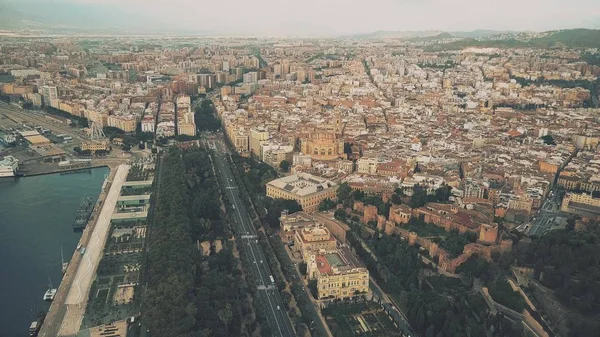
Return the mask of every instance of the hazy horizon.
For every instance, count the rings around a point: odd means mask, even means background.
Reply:
[[[560,0],[508,0],[501,2],[486,0],[457,0],[450,2],[442,0],[405,1],[373,0],[366,3],[350,3],[340,0],[306,0],[299,2],[268,0],[215,2],[183,0],[20,0],[2,0],[2,8],[12,11],[10,19],[59,24],[67,26],[95,29],[120,27],[137,31],[196,31],[208,34],[269,35],[336,35],[363,34],[378,31],[463,31],[486,30],[509,31],[543,31],[576,28],[600,29],[600,8],[595,0],[574,0],[567,3]]]

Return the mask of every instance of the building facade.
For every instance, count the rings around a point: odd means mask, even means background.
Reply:
[[[353,256],[348,247],[344,246],[337,250],[311,256],[308,265],[308,276],[317,279],[317,291],[319,299],[339,299],[352,297],[361,294],[368,293],[369,289],[369,273],[366,267],[358,260]]]
[[[591,194],[579,193],[566,193],[563,199],[561,206],[561,211],[571,213],[577,214],[585,216],[600,216],[600,198],[594,198]]]
[[[335,134],[331,132],[319,132],[315,133],[312,133],[301,139],[301,152],[310,155],[312,159],[319,160],[333,160],[339,158],[345,158],[344,149],[344,144],[343,140],[337,138]]]
[[[261,127],[251,128],[249,137],[250,139],[250,151],[252,155],[262,160],[262,147],[261,145],[269,139],[269,134],[266,128]]]
[[[305,212],[311,212],[316,210],[320,202],[325,199],[335,199],[338,185],[332,181],[305,173],[299,173],[277,179],[266,184],[266,193],[267,197],[295,200],[300,204]]]
[[[327,228],[320,226],[311,226],[299,229],[295,231],[294,240],[294,249],[302,253],[303,257],[313,254],[317,254],[321,250],[329,251],[336,249],[336,242],[334,238]],[[304,258],[305,262],[306,258]]]

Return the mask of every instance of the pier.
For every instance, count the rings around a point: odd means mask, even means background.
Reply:
[[[98,199],[103,202],[101,207],[96,206],[92,213],[88,225],[84,230],[80,242],[81,246],[86,248],[84,256],[77,249],[73,254],[56,296],[52,303],[39,335],[43,337],[68,336],[77,334],[79,330],[87,304],[89,290],[93,281],[96,268],[101,257],[110,225],[110,220],[115,208],[122,186],[129,170],[129,165],[121,165],[113,168]]]

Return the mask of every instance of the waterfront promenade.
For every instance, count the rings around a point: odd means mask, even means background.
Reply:
[[[108,231],[111,217],[123,183],[126,179],[129,169],[128,165],[120,165],[116,168],[112,167],[108,180],[99,197],[100,209],[96,208],[88,225],[84,231],[80,240],[82,247],[86,247],[85,255],[81,255],[79,251],[75,251],[71,259],[68,267],[39,335],[43,337],[66,336],[77,334],[82,321],[87,302],[89,289],[94,278],[95,271],[101,256]]]

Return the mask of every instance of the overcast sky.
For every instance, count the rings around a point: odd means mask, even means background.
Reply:
[[[202,30],[214,32],[248,32],[268,34],[337,34],[364,33],[380,30],[406,31],[423,30],[464,31],[481,29],[504,30],[524,30],[541,31],[568,28],[600,28],[600,0],[369,0],[363,1],[349,0],[140,0],[19,0],[24,1],[66,2],[106,7],[114,7],[127,12],[134,12],[151,20],[157,20],[169,27]]]

